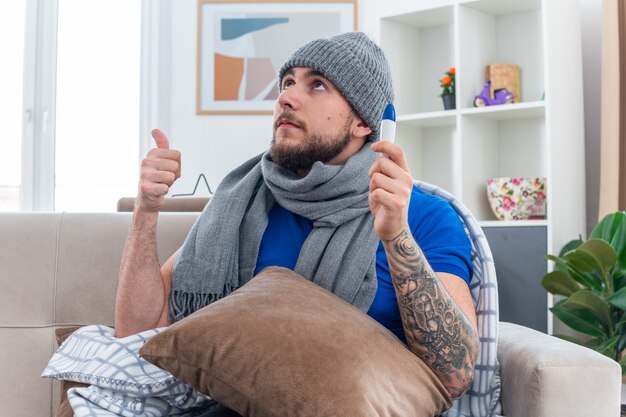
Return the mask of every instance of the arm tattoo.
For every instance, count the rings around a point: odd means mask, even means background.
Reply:
[[[471,383],[478,351],[478,337],[474,327],[447,292],[432,269],[410,232],[405,229],[394,239],[383,242],[388,258],[404,330],[406,335],[409,349],[424,361],[440,379],[454,398],[460,397],[467,389]]]

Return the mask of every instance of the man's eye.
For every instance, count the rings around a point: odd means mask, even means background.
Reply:
[[[317,90],[321,91],[325,90],[325,86],[323,82],[319,81],[316,81],[313,86],[315,90]]]
[[[291,80],[285,80],[284,82],[283,80],[282,90],[286,89],[293,85],[293,81]]]

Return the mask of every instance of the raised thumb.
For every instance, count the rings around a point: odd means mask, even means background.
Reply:
[[[159,149],[169,149],[169,141],[167,137],[163,132],[158,129],[152,129],[151,134],[154,139],[156,144]]]

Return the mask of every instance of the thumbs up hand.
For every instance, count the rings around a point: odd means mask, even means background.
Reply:
[[[169,141],[165,134],[161,131],[158,129],[152,129],[151,134],[154,139],[158,149],[169,149]]]
[[[137,201],[137,209],[147,212],[158,212],[163,204],[171,186],[180,177],[181,167],[181,152],[169,149],[169,141],[166,135],[158,129],[154,129],[151,133],[155,141],[157,147],[150,150],[146,156],[142,161],[140,175],[139,189]]]

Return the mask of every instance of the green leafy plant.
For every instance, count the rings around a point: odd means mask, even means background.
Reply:
[[[452,67],[445,73],[446,75],[441,79],[439,81],[442,88],[442,92],[441,96],[451,95],[455,95],[455,75],[456,71],[454,67]]]
[[[549,293],[566,297],[555,303],[550,309],[554,315],[570,328],[589,337],[578,338],[561,335],[556,336],[591,348],[619,362],[622,367],[622,374],[626,376],[626,356],[620,355],[626,347],[626,210],[607,215],[593,230],[588,240],[575,239],[565,245],[558,256],[546,255],[546,258],[555,262],[555,269],[543,277],[541,284]]]

